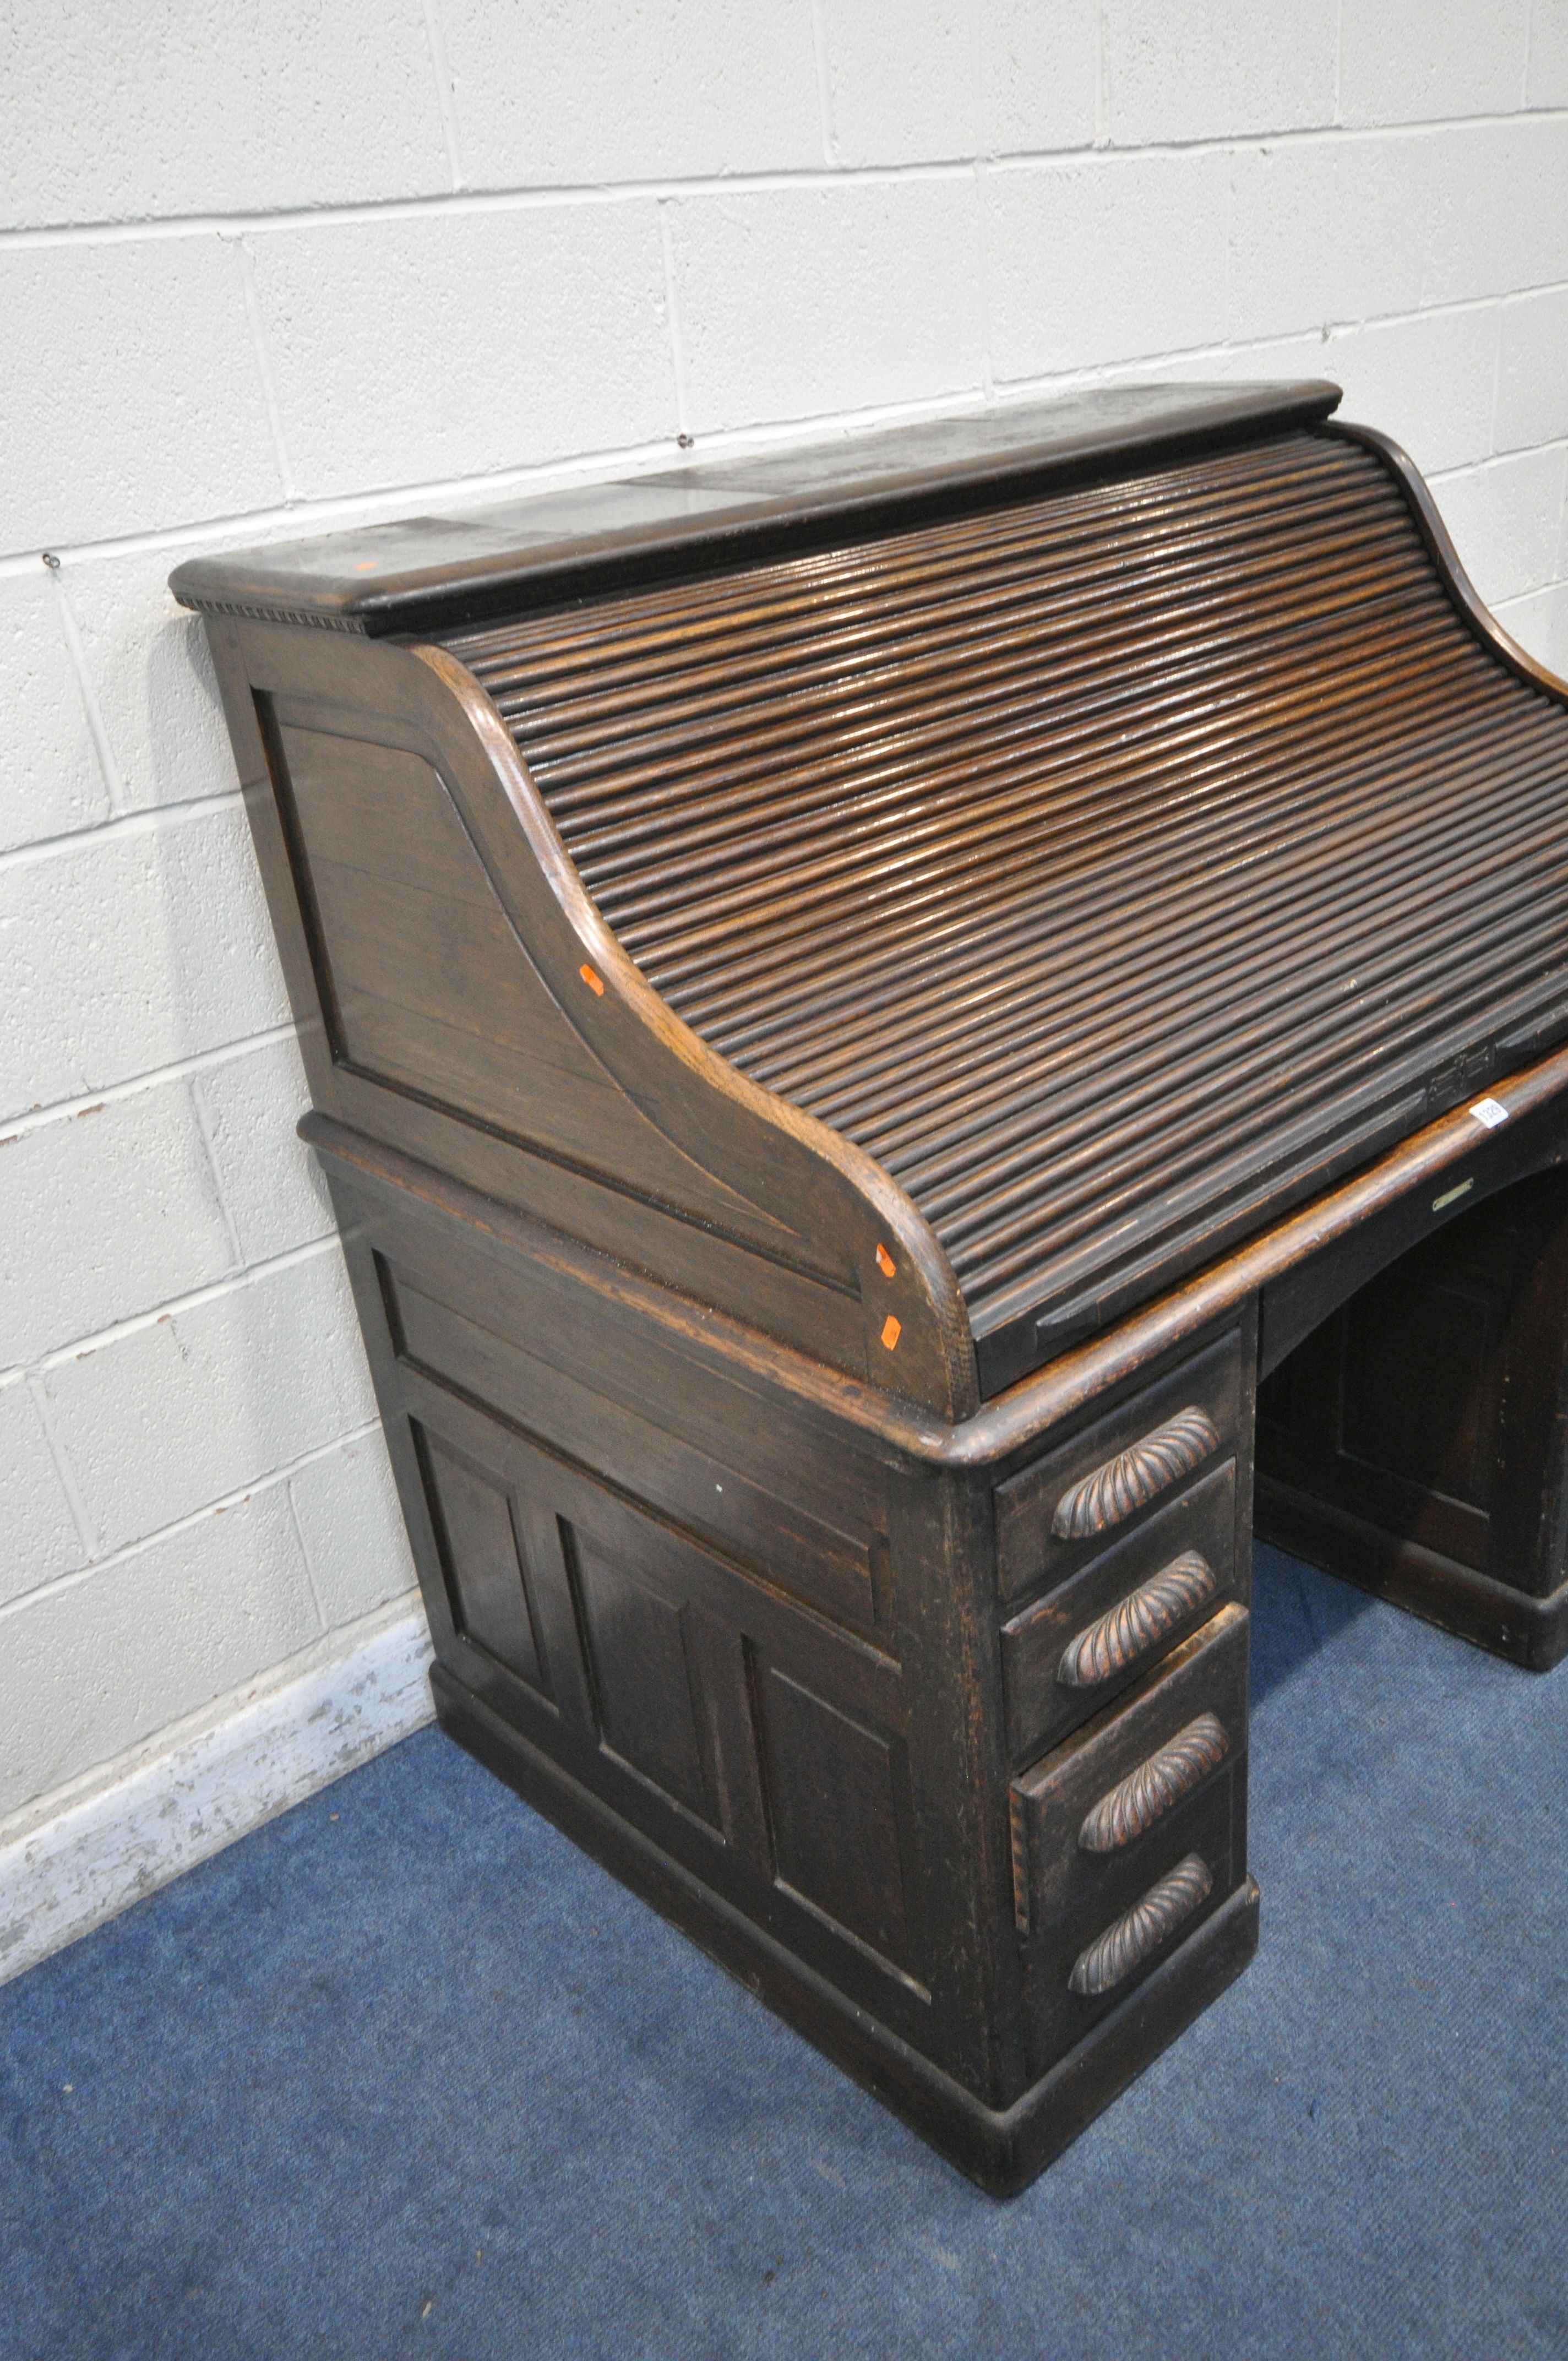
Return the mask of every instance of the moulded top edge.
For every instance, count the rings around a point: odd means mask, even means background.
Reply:
[[[190,560],[174,570],[170,586],[181,603],[197,609],[244,611],[379,635],[499,606],[510,588],[523,594],[564,575],[703,547],[727,554],[770,532],[913,499],[1070,471],[1185,442],[1318,422],[1337,407],[1341,390],[1324,379],[1222,385],[1179,384],[1099,389],[1069,398],[859,432],[558,490],[451,514],[430,514]]]

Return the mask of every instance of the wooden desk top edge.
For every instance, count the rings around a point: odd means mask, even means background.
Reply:
[[[374,1183],[378,1179],[449,1210],[563,1268],[579,1281],[626,1296],[660,1324],[681,1330],[698,1352],[718,1350],[726,1361],[786,1390],[803,1406],[844,1421],[900,1460],[951,1471],[985,1469],[1036,1440],[1056,1423],[1158,1357],[1209,1330],[1266,1285],[1475,1154],[1494,1138],[1465,1105],[1438,1119],[1375,1163],[1116,1325],[1026,1376],[963,1421],[948,1425],[706,1307],[691,1304],[665,1285],[627,1270],[566,1236],[315,1112],[302,1119],[299,1132],[310,1144]],[[1486,1094],[1516,1120],[1568,1097],[1568,1047],[1492,1085]]]
[[[418,516],[192,559],[176,568],[170,586],[182,604],[201,611],[240,613],[368,635],[449,627],[563,588],[572,576],[699,555],[718,563],[751,554],[771,536],[835,518],[870,515],[936,498],[1046,481],[1198,444],[1320,423],[1338,406],[1341,389],[1326,380],[1102,388],[1076,396],[829,435],[660,470],[620,475],[458,513]]]

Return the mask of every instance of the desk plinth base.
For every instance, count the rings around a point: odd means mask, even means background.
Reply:
[[[1255,1480],[1255,1530],[1259,1537],[1399,1608],[1530,1671],[1547,1672],[1568,1655],[1568,1584],[1544,1598],[1534,1598],[1410,1540],[1401,1539],[1328,1501],[1284,1485],[1260,1471]]]
[[[649,1903],[909,2125],[951,2164],[995,2197],[1013,2196],[1029,2184],[1248,1964],[1258,1945],[1259,1894],[1251,1877],[1070,2053],[1003,2112],[990,2109],[829,1985],[642,1836],[437,1665],[430,1674],[439,1722],[450,1736],[622,1883]]]

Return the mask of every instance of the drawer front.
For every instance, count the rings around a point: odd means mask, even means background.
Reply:
[[[1148,1849],[1209,1784],[1234,1769],[1246,1749],[1248,1615],[1233,1604],[1221,1609],[1130,1693],[1016,1779],[1011,1789],[1015,1901],[1021,1932],[1046,1930],[1067,1920],[1080,1929],[1099,1913],[1099,1933],[1149,1884]]]
[[[1228,1599],[1246,1598],[1249,1568],[1235,1553],[1236,1468],[1229,1458],[1003,1628],[1000,1640],[1012,1760],[1023,1763],[1064,1739],[1136,1680]]]
[[[1241,1411],[1241,1336],[1237,1331],[998,1487],[995,1498],[998,1580],[1002,1597],[1008,1601],[1058,1581],[1164,1506],[1186,1486],[1236,1452]]]
[[[1084,1882],[1069,1907],[1024,1944],[1025,2010],[1030,2071],[1037,2076],[1074,2048],[1096,2025],[1174,1953],[1234,1891],[1245,1874],[1245,1762],[1228,1764],[1124,1855],[1104,1857],[1098,1878]]]

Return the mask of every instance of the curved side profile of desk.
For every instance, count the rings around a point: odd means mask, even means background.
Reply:
[[[991,2190],[1020,2187],[1246,1962],[1257,1936],[1245,1844],[1247,1612],[1256,1430],[1269,1531],[1472,1638],[1539,1665],[1568,1648],[1563,1436],[1568,1319],[1568,697],[1485,616],[1409,465],[1315,385],[1137,390],[748,457],[181,566],[173,587],[205,615],[312,1086],[307,1136],[327,1170],[434,1642],[444,1726]]]

